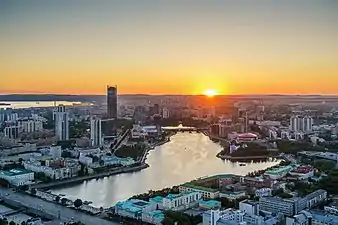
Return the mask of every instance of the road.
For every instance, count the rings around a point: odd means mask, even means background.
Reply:
[[[64,222],[76,221],[80,221],[87,225],[107,225],[120,224],[118,223],[105,220],[98,217],[92,216],[54,203],[45,201],[38,198],[27,195],[22,193],[14,192],[10,189],[0,188],[0,197],[4,199],[8,199],[18,203],[25,207],[34,209],[43,212],[45,212],[58,218],[60,215],[60,219]]]

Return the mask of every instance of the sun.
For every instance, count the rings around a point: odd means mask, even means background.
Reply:
[[[209,89],[207,90],[206,90],[202,93],[206,96],[209,97],[213,97],[218,94],[217,90],[213,89]]]

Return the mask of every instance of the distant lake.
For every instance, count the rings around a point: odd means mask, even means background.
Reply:
[[[60,101],[55,101],[57,102],[51,101],[42,101],[38,102],[30,101],[20,101],[12,102],[0,101],[0,103],[11,104],[9,105],[0,105],[0,109],[3,108],[11,108],[16,109],[23,108],[42,107],[50,107],[54,106],[54,103],[56,103],[56,105],[61,105],[59,104],[67,105],[80,104],[81,102]]]

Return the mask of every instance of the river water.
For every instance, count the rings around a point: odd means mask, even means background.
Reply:
[[[117,175],[95,180],[95,179],[71,186],[55,189],[51,191],[56,194],[64,194],[71,199],[80,199],[93,202],[92,206],[101,207],[109,207],[113,205],[118,201],[126,199],[134,195],[154,190],[181,184],[199,177],[225,173],[231,173],[240,175],[244,175],[255,170],[261,170],[279,163],[275,159],[267,162],[253,162],[249,163],[245,166],[239,166],[239,163],[233,163],[229,161],[223,161],[215,156],[223,148],[218,144],[213,142],[206,136],[201,133],[179,133],[171,137],[171,141],[150,151],[147,160],[150,167],[138,172]]]

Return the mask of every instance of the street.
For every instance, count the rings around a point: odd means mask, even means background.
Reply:
[[[10,189],[0,188],[0,198],[12,200],[13,201],[19,203],[23,206],[47,213],[54,216],[56,218],[60,217],[60,219],[64,222],[76,221],[80,221],[87,225],[105,225],[120,224],[116,222],[112,222],[93,216],[59,205],[52,202],[48,202],[35,197],[16,192],[14,192]]]

